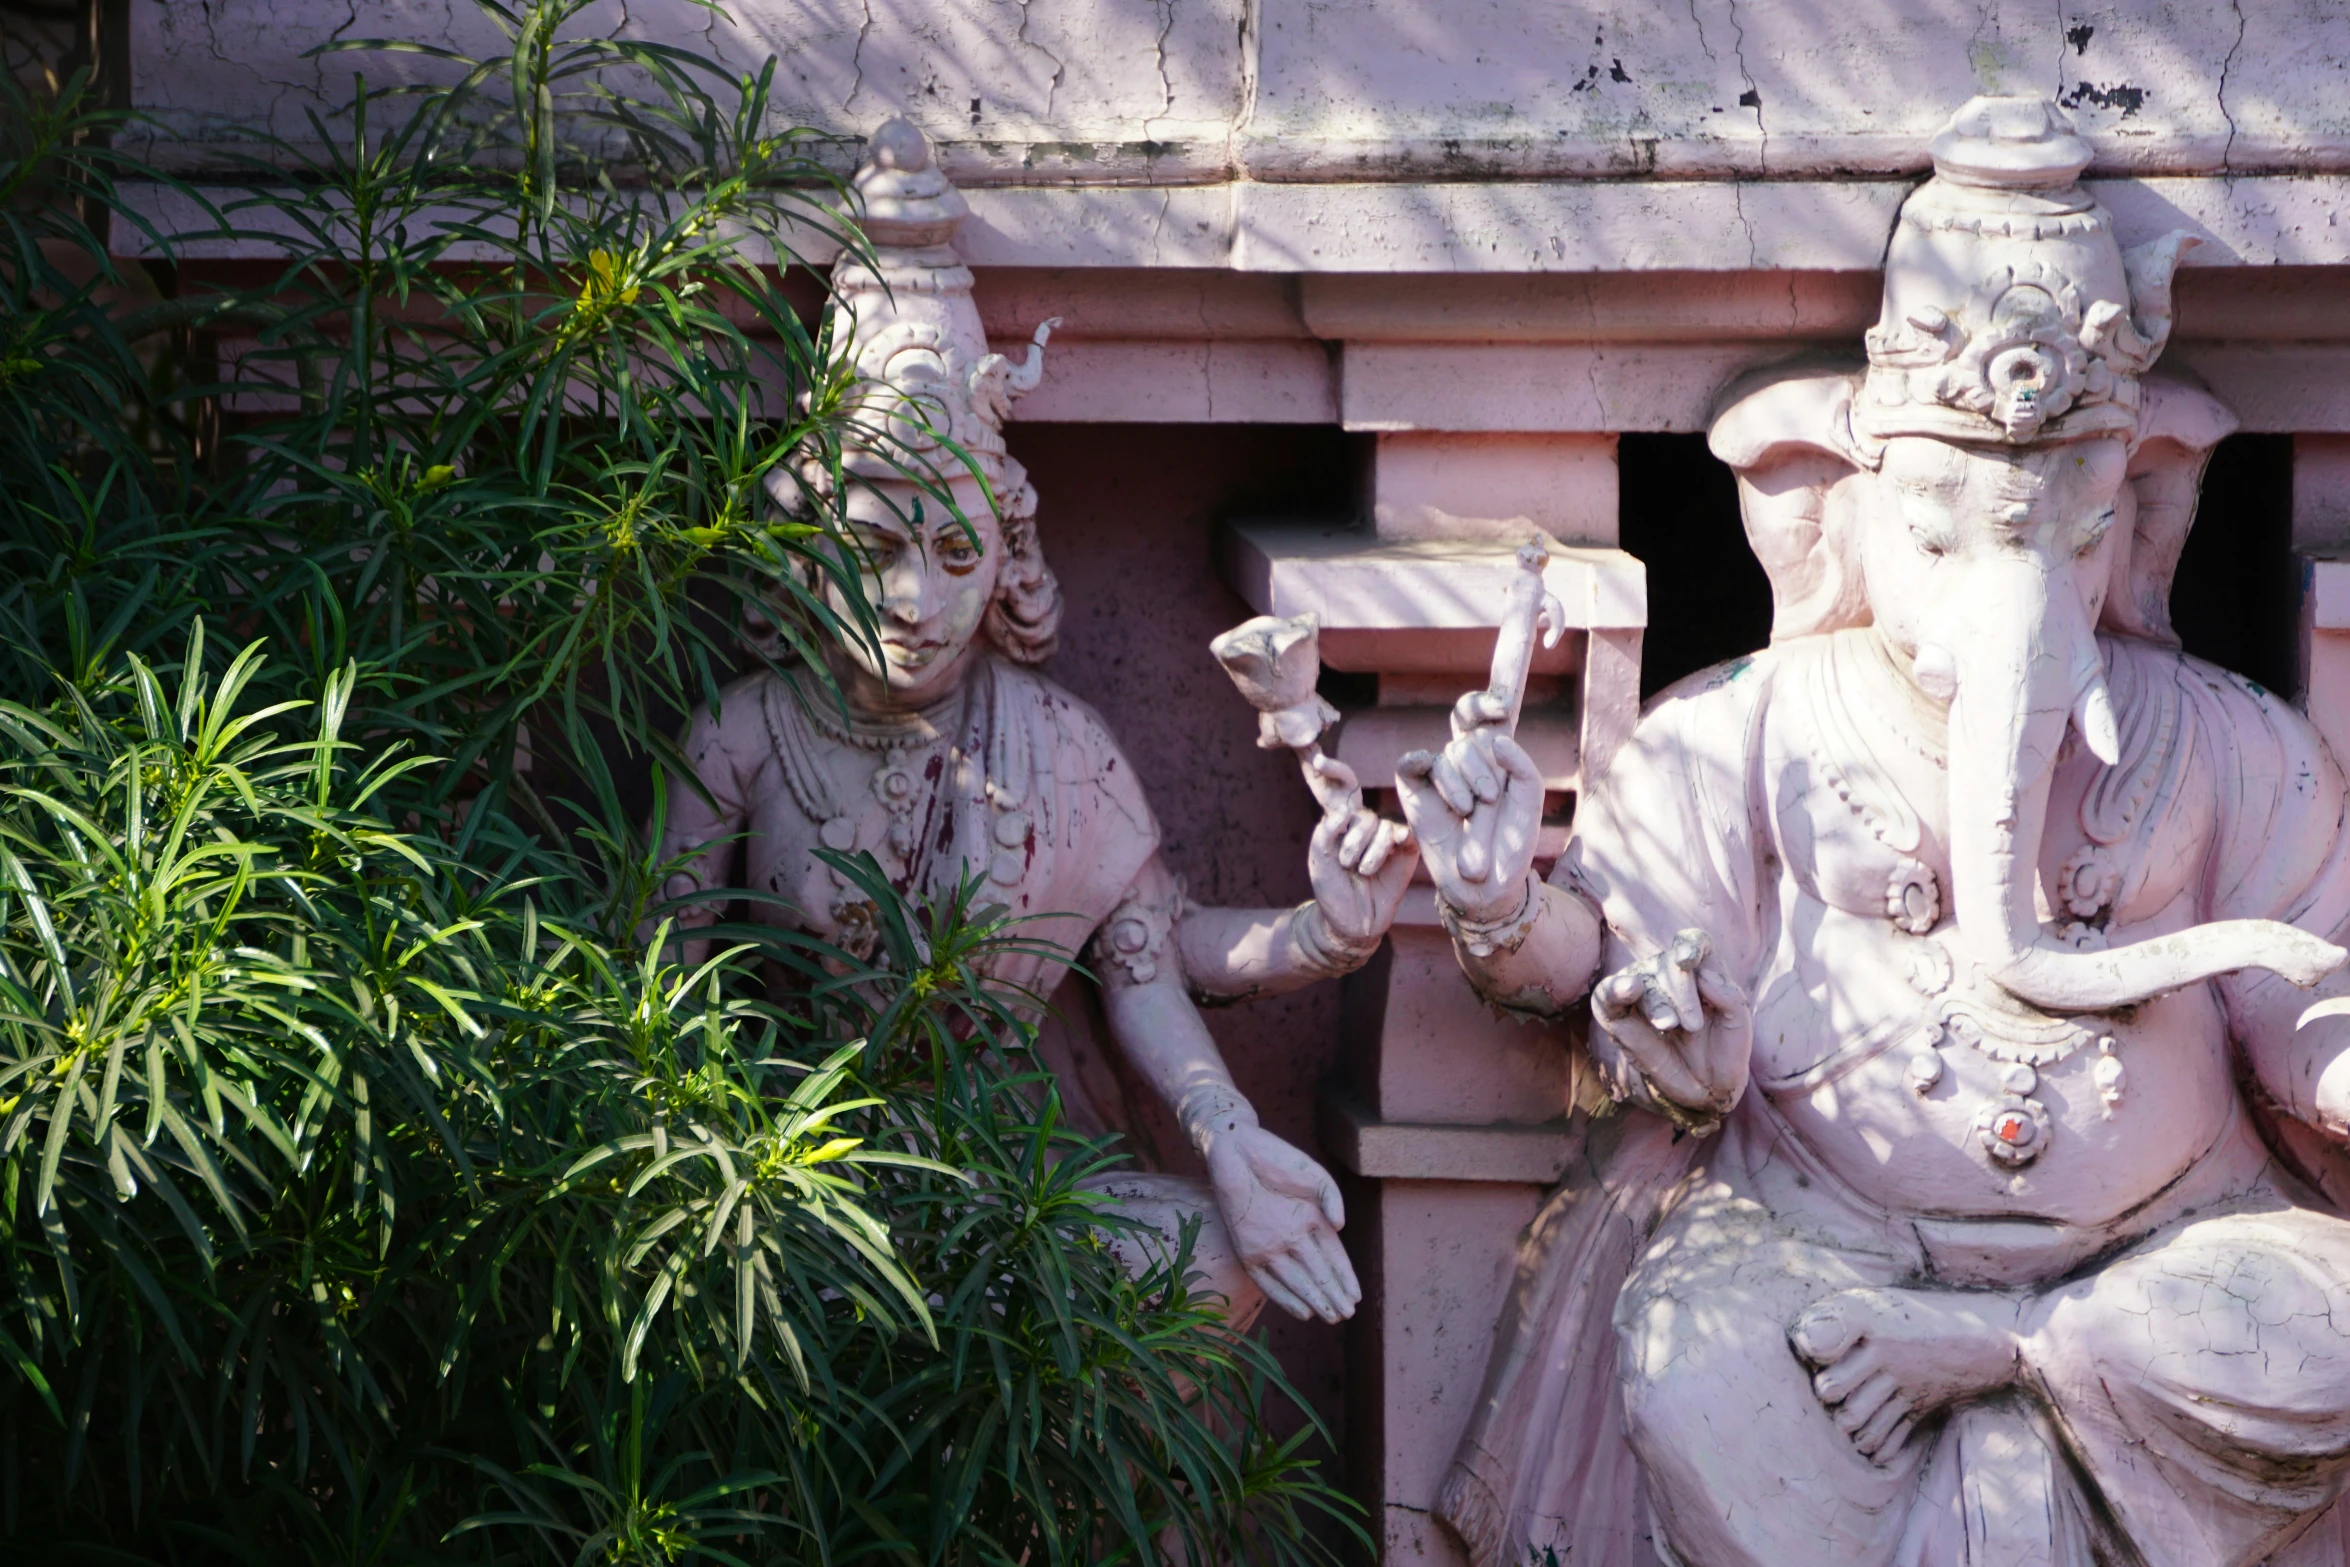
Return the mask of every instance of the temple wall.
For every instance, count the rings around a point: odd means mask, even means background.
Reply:
[[[2350,383],[2350,7],[2333,0],[2025,6],[1997,1],[1564,0],[736,0],[726,21],[677,0],[628,0],[624,26],[752,63],[775,55],[774,118],[854,139],[897,112],[928,130],[974,210],[959,239],[990,334],[1007,347],[1059,315],[1042,385],[1016,406],[1010,441],[1041,493],[1040,534],[1070,593],[1068,634],[1050,673],[1100,708],[1150,783],[1173,865],[1203,901],[1289,903],[1306,895],[1302,846],[1314,813],[1288,758],[1255,750],[1250,716],[1204,650],[1207,637],[1260,609],[1232,570],[1227,524],[1251,518],[1353,522],[1367,551],[1438,538],[1494,544],[1533,526],[1648,574],[1656,625],[1692,626],[1689,602],[1748,607],[1758,583],[1688,554],[1738,547],[1727,479],[1689,441],[1624,460],[1619,437],[1693,436],[1733,376],[1800,353],[1858,355],[1894,210],[1927,167],[1926,138],[1974,93],[2052,94],[2096,149],[2088,182],[2130,244],[2182,227],[2203,241],[2185,260],[2167,365],[2202,376],[2279,456],[2300,578],[2241,613],[2295,619],[2302,696],[2329,739],[2350,748],[2350,565]],[[1500,1022],[1468,994],[1422,888],[1380,962],[1341,986],[1210,1018],[1265,1122],[1342,1171],[1365,1307],[1345,1331],[1279,1321],[1271,1330],[1301,1386],[1340,1424],[1346,1462],[1390,1563],[1466,1560],[1428,1510],[1476,1390],[1517,1231],[1581,1147],[1568,1030]],[[133,101],[155,118],[149,154],[189,176],[224,175],[267,134],[302,152],[309,111],[333,108],[354,68],[387,82],[432,69],[414,56],[305,53],[338,37],[486,44],[463,2],[131,0]],[[1431,600],[1399,592],[1394,635],[1330,653],[1357,736],[1410,726],[1480,677],[1480,654],[1435,656],[1402,635]],[[1560,817],[1638,695],[1641,624],[1593,619],[1553,684]],[[2268,523],[2214,502],[2233,528]]]

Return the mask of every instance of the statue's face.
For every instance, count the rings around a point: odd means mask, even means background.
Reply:
[[[984,503],[961,496],[969,526],[907,484],[886,483],[851,494],[847,510],[849,533],[858,555],[859,583],[877,622],[879,651],[861,636],[844,637],[837,651],[850,667],[837,671],[866,687],[865,696],[895,705],[918,706],[946,693],[962,676],[997,583],[1003,548],[997,523]],[[825,593],[835,613],[852,624],[857,614],[837,581],[827,577]]]
[[[1914,655],[1921,640],[1946,643],[1960,659],[2009,617],[1997,612],[2012,602],[2019,573],[2033,583],[2032,598],[2066,595],[2077,607],[2080,627],[2095,627],[2111,580],[2115,525],[2127,458],[2124,442],[2111,438],[2016,449],[1972,446],[1921,437],[1900,437],[1890,441],[1859,526],[1867,598],[1874,623],[1901,653]]]

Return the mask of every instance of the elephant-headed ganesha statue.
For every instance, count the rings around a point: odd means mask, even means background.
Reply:
[[[2343,776],[2302,716],[2256,685],[2181,653],[2165,607],[2207,456],[2233,420],[2206,391],[2149,373],[2167,337],[2178,235],[2126,253],[2079,177],[2089,150],[2057,107],[2030,99],[1975,99],[1932,143],[1935,171],[1899,214],[1865,367],[1770,371],[1730,388],[1710,430],[1776,594],[1771,646],[1663,692],[1590,796],[1548,881],[1529,871],[1541,781],[1482,694],[1464,699],[1447,749],[1410,759],[1399,787],[1471,981],[1503,1006],[1554,1014],[1590,995],[1592,1061],[1628,1113],[1601,1129],[1612,1156],[1563,1188],[1532,1228],[1485,1387],[1440,1504],[1479,1562],[1682,1567],[2243,1567],[2344,1561],[2338,1501],[2350,1476],[2350,1240],[2337,1147],[2350,1133],[2350,1026],[2340,1013],[2350,882]]]

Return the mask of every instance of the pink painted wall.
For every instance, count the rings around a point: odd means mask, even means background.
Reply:
[[[1288,907],[1308,897],[1303,847],[1317,817],[1290,756],[1257,750],[1254,717],[1206,650],[1209,639],[1253,613],[1217,576],[1212,551],[1216,523],[1231,515],[1330,513],[1345,509],[1354,483],[1357,441],[1331,426],[1081,425],[1020,422],[1009,430],[1009,446],[1038,487],[1041,542],[1069,600],[1061,648],[1045,671],[1101,711],[1149,788],[1170,865],[1200,903]],[[1322,984],[1291,996],[1211,1011],[1207,1018],[1240,1086],[1272,1131],[1325,1160],[1314,1134],[1314,1090],[1340,1058],[1338,986]],[[1345,1417],[1339,1329],[1268,1311],[1262,1328],[1294,1382],[1335,1429]],[[1173,1168],[1195,1169],[1170,1119],[1151,1128]]]

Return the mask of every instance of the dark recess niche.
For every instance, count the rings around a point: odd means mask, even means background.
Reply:
[[[1621,547],[1647,565],[1650,620],[1643,642],[1642,695],[1644,699],[1687,675],[1768,644],[1772,603],[1768,581],[1745,539],[1732,472],[1707,449],[1704,435],[1636,433],[1619,437],[1619,523]]]
[[[2183,551],[2171,597],[2172,620],[2186,650],[2290,698],[2298,695],[2297,648],[2298,584],[2291,543],[2292,441],[2290,435],[2238,434],[2218,445],[2206,473],[2198,513]]]
[[[1619,439],[1621,547],[1643,561],[1648,570],[1650,623],[1644,641],[1643,698],[1689,674],[1767,645],[1771,612],[1770,587],[1743,534],[1733,474],[1709,452],[1701,434],[1625,434]],[[2291,437],[2249,433],[2230,437],[2216,449],[2206,476],[2198,515],[2182,556],[2171,600],[2175,625],[2187,650],[2290,698],[2297,691],[2297,578],[2291,553]]]

